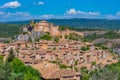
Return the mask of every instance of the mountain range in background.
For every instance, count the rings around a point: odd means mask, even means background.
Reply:
[[[100,19],[90,19],[78,18],[75,18],[71,19],[49,19],[46,21],[51,22],[54,24],[62,26],[74,27],[77,28],[87,28],[102,29],[109,29],[116,30],[120,29],[120,20],[114,20]],[[27,21],[21,21],[9,22],[5,22],[3,23],[16,24],[25,25],[30,23],[30,20],[25,20]],[[42,20],[40,20],[36,19],[33,21],[38,22]]]

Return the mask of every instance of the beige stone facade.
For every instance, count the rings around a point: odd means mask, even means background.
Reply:
[[[44,21],[41,21],[35,24],[34,29],[37,31],[45,32],[49,32],[52,36],[56,36],[60,35],[59,26],[56,26],[51,23],[47,23],[49,22],[42,20]]]

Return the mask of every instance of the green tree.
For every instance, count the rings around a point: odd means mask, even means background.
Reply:
[[[29,42],[32,42],[32,38],[30,36],[29,38]]]
[[[36,70],[30,66],[23,65],[25,64],[20,60],[17,58],[13,58],[12,61],[8,62],[9,61],[3,62],[3,59],[1,55],[0,56],[0,80],[41,80],[41,77],[39,71]]]
[[[96,62],[94,61],[90,64],[93,66],[97,65],[96,64]]]
[[[23,71],[26,69],[24,63],[20,60],[17,58],[15,58],[11,61],[13,62],[10,62],[11,67],[12,67],[14,72],[17,73],[25,72]]]
[[[0,80],[10,80],[11,73],[13,72],[11,67],[10,66],[8,62],[0,64]]]
[[[60,69],[66,69],[67,67],[67,65],[61,64],[59,66]]]
[[[35,42],[39,42],[40,39],[36,37],[35,38]]]
[[[46,34],[42,36],[41,35],[40,39],[45,40],[52,40],[52,36],[51,36],[47,34]]]
[[[105,68],[100,72],[101,71],[99,71],[93,75],[90,79],[91,80],[120,80],[118,79],[119,77],[118,72],[109,70]]]
[[[16,73],[12,72],[9,80],[23,80],[24,78],[23,77],[23,73]]]
[[[90,50],[89,46],[85,46],[87,47],[81,47],[81,50],[85,51]]]
[[[59,37],[55,37],[54,41],[57,43],[59,42]]]
[[[24,74],[24,80],[42,80],[38,77],[34,76],[29,72],[28,72]]]
[[[11,62],[15,57],[13,49],[12,48],[9,50],[9,54],[7,60],[9,62]]]
[[[3,56],[1,54],[0,56],[0,60],[3,60]]]
[[[89,70],[87,70],[87,67],[82,67],[80,70],[80,71],[82,74],[82,80],[89,80],[90,75],[89,74]]]
[[[41,76],[39,72],[30,66],[26,66],[24,77],[24,80],[41,80]]]
[[[70,33],[70,35],[68,37],[70,40],[75,40],[78,41],[81,40],[82,36],[75,33]],[[67,37],[67,36],[66,37]]]

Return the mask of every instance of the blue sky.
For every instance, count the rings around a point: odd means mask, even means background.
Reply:
[[[54,18],[58,19],[71,18],[92,18],[109,19],[120,19],[120,0],[0,0],[0,22],[9,21],[14,21],[27,20],[32,18],[35,19],[49,19]]]

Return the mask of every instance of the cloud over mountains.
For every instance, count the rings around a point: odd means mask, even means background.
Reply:
[[[83,15],[90,15],[99,16],[100,14],[100,12],[87,12],[78,10],[78,12],[76,9],[72,8],[72,9],[67,10],[65,14],[71,14],[78,15],[76,14]]]

